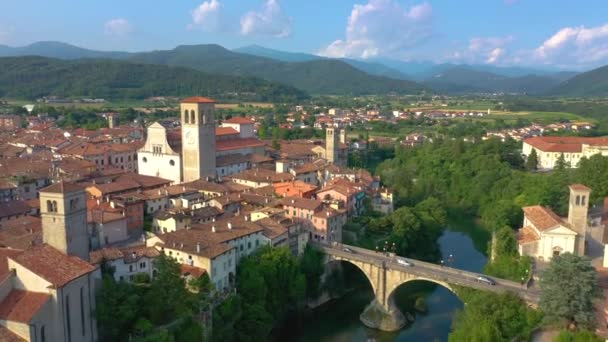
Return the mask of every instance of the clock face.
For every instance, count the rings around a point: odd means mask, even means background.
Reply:
[[[187,144],[191,145],[195,144],[195,138],[192,132],[187,132],[186,135],[186,140]]]

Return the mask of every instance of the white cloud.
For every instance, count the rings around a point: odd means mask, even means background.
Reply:
[[[396,0],[370,0],[366,5],[355,4],[348,19],[345,39],[336,40],[320,51],[319,54],[330,57],[347,57],[368,58],[376,56],[389,56],[398,57],[405,54],[407,50],[424,42],[432,35],[432,7],[426,2],[416,5],[408,9],[403,7]]]
[[[284,14],[277,0],[267,0],[259,11],[251,11],[243,15],[240,20],[240,32],[244,35],[265,35],[283,38],[289,36],[291,33],[291,19]]]
[[[507,46],[514,41],[514,36],[508,36],[504,37],[475,37],[470,39],[466,48],[462,48],[451,51],[445,61],[468,63],[475,64],[479,63],[492,64],[503,64],[507,63],[510,57],[508,53]]]
[[[118,36],[124,36],[128,34],[132,31],[132,27],[130,23],[126,19],[120,18],[116,18],[108,21],[104,24],[104,32],[109,35]]]
[[[221,12],[222,6],[218,0],[208,0],[210,1],[205,1],[193,10],[191,14],[192,16],[192,23],[188,28],[193,28],[198,27],[205,31],[210,31],[208,32],[217,31],[220,29],[221,21]]]
[[[608,62],[608,24],[603,24],[605,25],[589,28],[583,26],[575,27],[566,27],[561,29],[548,39],[541,45],[533,51],[532,56],[536,61],[545,64],[550,64],[563,66],[572,65],[586,66],[602,64]]]

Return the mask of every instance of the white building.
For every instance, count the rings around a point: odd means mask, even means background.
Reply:
[[[588,158],[597,153],[608,157],[608,138],[588,137],[568,137],[546,136],[538,136],[523,140],[522,154],[528,157],[534,149],[538,158],[538,169],[549,170],[554,168],[556,163],[563,153],[566,164],[572,167],[577,167],[580,159],[584,157]]]

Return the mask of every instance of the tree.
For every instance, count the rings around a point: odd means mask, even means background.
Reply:
[[[540,285],[542,292],[539,306],[545,315],[545,320],[549,323],[561,324],[566,326],[573,325],[584,328],[593,328],[595,324],[595,312],[594,301],[602,296],[598,283],[596,270],[592,266],[589,258],[566,253],[552,258],[549,266],[542,274]]]
[[[565,158],[564,153],[561,153],[554,165],[554,170],[558,171],[563,170],[569,167],[570,167],[569,162],[566,162]]]
[[[171,319],[175,319],[188,313],[191,308],[191,301],[192,297],[186,288],[184,279],[181,278],[180,265],[176,260],[161,253],[155,262],[155,266],[157,270],[157,275],[153,280],[149,289],[145,296],[146,309],[149,320],[156,324],[161,324]]]
[[[525,169],[529,171],[533,171],[537,170],[538,164],[538,156],[535,149],[532,149],[532,150],[527,159],[525,165]]]
[[[130,284],[122,282],[117,283],[111,276],[104,275],[102,286],[97,296],[95,315],[99,326],[100,339],[103,341],[116,341],[128,335],[132,326],[137,321],[140,311],[140,297],[135,290]]]
[[[324,271],[324,265],[323,260],[324,256],[323,253],[308,245],[300,259],[300,269],[306,279],[306,297],[310,299],[319,297],[320,292],[320,285],[321,277]]]

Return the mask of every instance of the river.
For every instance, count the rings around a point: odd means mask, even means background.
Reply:
[[[428,311],[424,314],[415,314],[415,322],[399,331],[391,333],[382,332],[365,327],[359,320],[359,315],[373,299],[373,292],[361,273],[361,285],[341,298],[329,302],[307,314],[290,320],[280,328],[275,340],[285,340],[307,342],[317,341],[360,342],[375,341],[379,342],[400,341],[447,341],[454,313],[464,305],[453,293],[443,287],[422,281],[415,281],[399,287],[395,295],[397,306],[404,312],[414,312],[413,307],[416,298],[423,297]],[[452,220],[439,240],[442,255],[447,259],[449,255],[453,255],[452,266],[470,271],[478,272],[482,270],[488,258],[484,254],[489,238],[488,232],[469,220]]]

